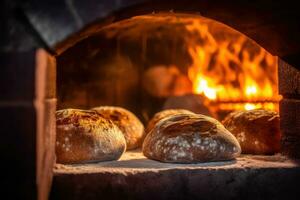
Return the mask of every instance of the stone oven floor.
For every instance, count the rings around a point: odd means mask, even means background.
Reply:
[[[55,169],[55,174],[57,175],[61,174],[76,173],[119,173],[140,173],[150,171],[157,171],[178,169],[195,170],[213,170],[221,169],[223,170],[236,168],[251,168],[255,169],[262,168],[292,168],[300,166],[297,162],[290,160],[283,156],[279,155],[268,156],[252,155],[243,155],[235,160],[231,161],[213,162],[193,164],[180,164],[164,163],[148,159],[139,151],[130,151],[124,153],[121,158],[117,161],[111,161],[95,163],[85,164],[78,164],[70,165],[56,164]]]
[[[243,155],[236,160],[231,161],[194,164],[176,164],[162,163],[145,158],[140,151],[129,151],[124,154],[119,161],[114,161],[85,164],[68,165],[56,164],[54,170],[55,174],[52,188],[51,199],[141,199],[193,199],[197,198],[206,199],[283,199],[288,195],[291,199],[293,195],[300,196],[300,163],[297,161],[292,161],[281,155],[265,156]]]

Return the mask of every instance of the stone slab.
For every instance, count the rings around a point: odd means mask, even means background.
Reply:
[[[138,151],[126,152],[119,161],[104,162],[91,164],[69,165],[65,165],[57,164],[54,171],[55,173],[52,191],[51,195],[51,199],[157,199],[282,199],[287,196],[295,195],[299,196],[300,192],[297,185],[300,185],[300,166],[299,162],[290,160],[280,155],[268,156],[256,156],[244,155],[233,161],[204,163],[200,164],[173,164],[163,163],[147,159]]]

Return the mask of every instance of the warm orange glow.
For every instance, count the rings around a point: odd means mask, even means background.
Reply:
[[[206,79],[202,77],[198,76],[197,76],[195,81],[194,79],[195,85],[195,90],[196,94],[202,94],[202,93],[207,97],[212,100],[215,100],[217,96],[217,92],[216,88],[213,88],[209,86],[209,80],[207,77]]]
[[[192,58],[193,62],[188,71],[188,75],[193,84],[193,93],[205,95],[209,100],[206,104],[215,105],[213,102],[218,102],[218,109],[233,110],[242,109],[249,110],[257,108],[264,108],[273,110],[277,110],[277,105],[280,98],[277,89],[277,59],[243,35],[226,26],[217,23],[213,26],[220,28],[221,27],[224,34],[223,38],[216,39],[215,35],[209,29],[209,27],[205,20],[202,22],[196,20],[186,26],[190,31],[197,32],[204,42],[200,45],[196,44],[190,46],[189,51]]]
[[[256,105],[251,103],[245,103],[244,108],[246,110],[252,110],[256,108]]]
[[[221,110],[224,113],[234,110],[248,110],[258,108],[264,108],[278,111],[278,103],[280,99],[277,87],[277,59],[254,42],[242,34],[223,24],[197,15],[161,13],[134,17],[130,23],[117,24],[109,33],[111,35],[123,33],[117,38],[140,38],[145,52],[151,40],[147,40],[147,38],[163,38],[170,37],[172,42],[162,42],[162,45],[167,45],[168,49],[167,54],[172,55],[172,65],[176,65],[177,71],[171,70],[173,66],[158,67],[154,70],[148,69],[147,74],[150,71],[154,81],[151,79],[151,84],[148,92],[155,96],[166,97],[193,93],[205,96],[204,103],[210,110],[214,114]],[[179,52],[188,53],[189,57],[173,55],[173,52]],[[134,19],[140,19],[142,23],[134,23]],[[174,81],[176,77],[185,77],[178,81]],[[119,26],[123,26],[124,31],[119,31]],[[158,47],[156,53],[160,53]],[[185,79],[187,74],[189,78]]]

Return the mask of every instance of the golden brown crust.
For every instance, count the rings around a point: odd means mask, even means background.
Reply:
[[[162,111],[161,111],[155,114],[152,118],[148,123],[147,127],[146,128],[146,133],[148,133],[152,130],[155,125],[156,124],[162,119],[172,115],[179,114],[194,114],[194,113],[188,110],[184,109],[167,109]]]
[[[273,154],[280,151],[280,138],[281,136],[279,124],[279,116],[277,112],[261,109],[255,109],[257,110],[243,111],[236,111],[229,114],[223,121],[224,126],[233,134],[235,135],[238,140],[240,144],[242,149],[242,153],[249,154]]]
[[[126,140],[128,150],[134,149],[141,146],[145,134],[144,131],[144,127],[143,125],[137,117],[131,112],[125,109],[120,107],[106,106],[100,106],[102,107],[98,107],[91,109],[94,110],[104,117],[104,118],[109,119],[115,123],[117,125],[124,135]]]
[[[124,137],[119,129],[111,121],[104,118],[94,111],[87,111],[76,109],[64,109],[56,112],[57,131],[56,144],[56,150],[57,162],[67,164],[80,163],[95,162],[99,161],[118,160],[126,148],[126,143]]]
[[[189,114],[177,114],[165,118],[158,122],[146,137],[143,144],[143,154],[148,158],[164,162],[189,163],[229,160],[236,158],[240,153],[240,147],[235,137],[227,130],[224,127],[221,123],[214,119],[203,115]]]

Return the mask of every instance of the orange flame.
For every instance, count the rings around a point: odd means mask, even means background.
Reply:
[[[197,32],[204,42],[201,45],[195,44],[190,45],[189,52],[192,58],[193,63],[188,70],[188,75],[193,83],[193,92],[197,94],[203,94],[212,102],[219,102],[220,109],[231,110],[242,109],[249,110],[257,108],[264,108],[273,110],[277,110],[277,103],[280,98],[277,89],[277,58],[271,55],[248,38],[226,26],[215,22],[214,26],[219,28],[217,32],[223,31],[224,38],[217,38],[209,28],[207,21],[200,21],[195,20],[185,27],[190,31]]]
[[[188,51],[192,59],[192,63],[187,70],[189,79],[192,83],[194,93],[203,95],[207,97],[205,104],[214,112],[214,110],[237,110],[244,109],[248,110],[256,108],[264,108],[274,110],[278,110],[278,102],[281,97],[278,93],[277,86],[277,58],[270,54],[247,37],[225,25],[203,17],[193,15],[181,14],[156,14],[144,16],[137,16],[136,19],[141,18],[145,27],[140,30],[138,25],[132,24],[123,31],[116,31],[117,29],[112,29],[111,35],[123,33],[122,38],[133,36],[136,34],[142,35],[141,39],[150,32],[156,34],[163,39],[163,35],[157,30],[153,31],[153,27],[164,30],[168,25],[173,27],[169,30],[179,31],[184,41],[184,51],[188,45]],[[181,89],[179,93],[191,93],[190,87],[186,87],[186,91]],[[175,40],[174,47],[178,48]],[[179,70],[183,66],[178,66]],[[185,29],[183,32],[182,25]],[[144,38],[142,43],[144,46]]]

